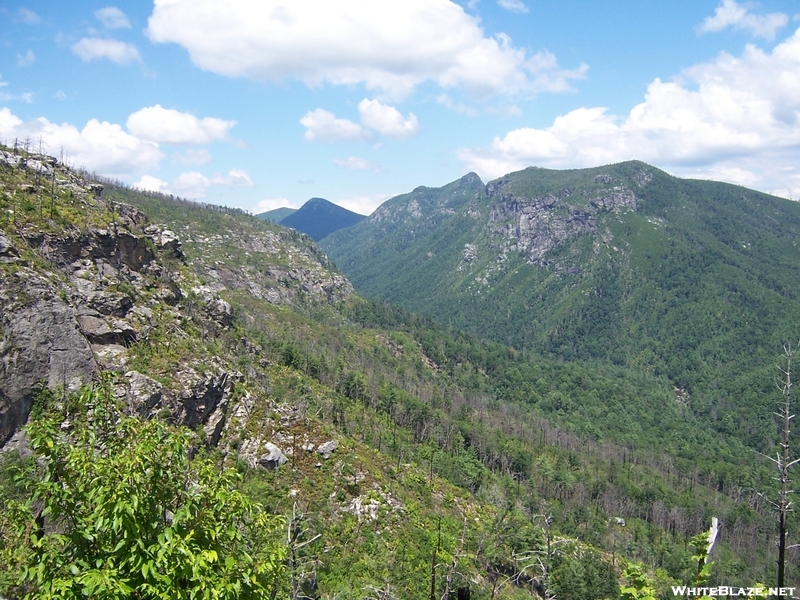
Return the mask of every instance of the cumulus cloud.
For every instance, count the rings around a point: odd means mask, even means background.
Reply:
[[[369,134],[362,126],[347,119],[340,119],[330,112],[320,108],[307,112],[300,122],[306,129],[304,136],[306,140],[312,141],[316,140],[323,141],[354,141],[367,139]]]
[[[294,208],[288,199],[282,197],[280,198],[272,198],[259,201],[254,210],[254,214],[258,214],[280,208]]]
[[[161,143],[184,144],[206,144],[216,140],[227,138],[230,130],[237,122],[208,117],[200,119],[189,113],[180,112],[172,109],[166,109],[158,104],[154,106],[143,108],[129,116],[126,123],[128,130],[133,134],[141,138]]]
[[[378,169],[374,164],[367,160],[356,156],[351,156],[346,159],[334,159],[334,164],[340,167],[352,170],[357,170]]]
[[[169,193],[169,183],[156,177],[149,175],[143,175],[139,180],[132,185],[135,189],[165,193]]]
[[[0,139],[8,140],[29,138],[35,140],[41,139],[46,150],[53,153],[58,153],[63,149],[73,165],[86,167],[109,176],[124,177],[153,168],[158,165],[163,156],[157,144],[144,140],[125,132],[120,125],[94,119],[89,120],[82,129],[66,123],[59,124],[53,123],[42,117],[28,122],[23,122],[7,108],[1,108],[0,113]]]
[[[800,29],[768,53],[750,44],[738,58],[723,52],[715,60],[690,67],[673,81],[654,80],[648,87],[643,101],[623,116],[612,115],[603,107],[581,108],[557,117],[549,127],[517,129],[495,139],[489,147],[461,149],[457,154],[465,167],[489,179],[531,165],[559,167],[591,166],[631,159],[641,159],[679,174],[711,178],[720,176],[730,181],[793,197],[800,195],[796,157],[800,144]]]
[[[306,129],[304,136],[309,141],[319,140],[324,141],[357,141],[370,139],[374,133],[393,139],[406,139],[415,135],[419,132],[419,125],[417,117],[411,112],[406,119],[395,107],[373,100],[365,99],[359,103],[358,108],[361,124],[345,119],[338,118],[332,113],[320,108],[307,112],[300,122]]]
[[[362,124],[384,136],[395,139],[405,139],[416,135],[420,129],[417,117],[410,113],[407,119],[393,106],[386,105],[376,100],[363,99],[358,106]]]
[[[153,43],[177,43],[186,49],[195,65],[205,70],[231,77],[244,77],[272,81],[295,77],[314,87],[325,82],[337,85],[361,84],[397,99],[409,94],[420,83],[431,80],[442,87],[464,89],[476,97],[513,93],[530,93],[568,89],[570,80],[585,76],[585,66],[570,70],[561,69],[555,62],[544,62],[516,47],[507,35],[486,36],[477,17],[467,14],[462,7],[450,0],[386,0],[382,2],[298,0],[266,0],[256,3],[246,0],[230,0],[224,3],[213,0],[155,0],[154,10],[149,20],[147,32]],[[503,0],[513,5],[519,4],[513,0]]]
[[[201,199],[206,197],[208,190],[211,186],[231,187],[253,187],[254,183],[251,177],[245,170],[237,169],[231,169],[227,175],[216,174],[210,177],[208,177],[199,172],[195,171],[186,172],[179,175],[173,183],[172,187],[179,196],[197,199]]]
[[[378,194],[346,197],[335,200],[335,204],[362,215],[369,215],[379,206],[384,202],[397,194],[392,194],[380,193]]]
[[[702,32],[718,32],[730,27],[746,30],[756,36],[763,37],[769,40],[774,40],[777,30],[788,24],[788,15],[781,13],[771,13],[764,15],[755,15],[750,13],[746,5],[739,4],[734,0],[723,0],[716,9],[714,15],[705,19],[698,29]]]
[[[132,26],[126,14],[118,8],[113,6],[111,7],[105,7],[95,11],[94,15],[103,25],[106,29],[129,28]]]
[[[141,58],[138,51],[135,46],[113,39],[91,37],[93,38],[83,38],[72,46],[73,52],[86,62],[93,60],[105,58],[120,65],[124,65],[133,62],[139,62]]]
[[[527,13],[528,9],[526,5],[520,0],[498,0],[498,5],[507,10],[512,12],[523,13]]]

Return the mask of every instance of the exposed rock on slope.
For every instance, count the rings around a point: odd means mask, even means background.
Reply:
[[[114,187],[114,195],[103,194],[103,187],[47,157],[0,149],[0,187],[10,218],[0,222],[0,302],[4,308],[0,317],[0,447],[25,422],[38,386],[73,389],[92,380],[103,370],[116,371],[117,393],[135,413],[150,414],[164,410],[177,422],[204,427],[209,442],[216,443],[225,425],[229,398],[242,375],[231,366],[233,357],[214,356],[204,347],[205,336],[231,327],[234,316],[231,304],[219,295],[236,289],[276,304],[306,299],[334,303],[352,294],[352,286],[304,236],[241,216],[228,231],[205,232],[196,222],[177,222],[171,226],[152,224],[141,209],[118,200],[127,192]],[[161,373],[161,381],[130,366],[132,361],[144,362],[157,346],[186,343],[200,334],[191,353],[173,358],[178,362]],[[185,235],[188,257],[177,231]]]
[[[508,182],[514,182],[509,176],[489,183],[486,187],[486,194],[497,199],[489,214],[489,225],[493,234],[507,240],[511,240],[516,250],[525,255],[529,264],[544,265],[547,253],[566,240],[582,234],[596,232],[598,213],[607,211],[636,210],[637,204],[634,192],[623,184],[589,191],[585,189],[573,198],[573,189],[568,187],[555,193],[551,192],[533,198],[506,190]],[[594,177],[594,183],[609,185],[616,183],[610,175],[601,174]]]

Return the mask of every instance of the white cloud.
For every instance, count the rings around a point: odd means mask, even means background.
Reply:
[[[153,168],[157,165],[164,156],[156,144],[126,133],[120,125],[94,119],[89,120],[81,130],[68,123],[55,124],[42,117],[25,123],[10,112],[9,108],[1,108],[0,113],[0,139],[8,140],[29,138],[34,141],[41,138],[46,151],[58,155],[62,149],[72,165],[85,167],[112,177],[124,177]]]
[[[270,199],[264,199],[258,202],[258,203],[253,211],[254,214],[258,214],[280,208],[293,208],[289,200],[285,198],[272,198]]]
[[[781,13],[771,13],[764,15],[755,15],[750,13],[746,4],[739,4],[734,0],[722,0],[716,9],[714,16],[705,19],[698,29],[702,32],[718,32],[730,27],[747,30],[754,35],[771,40],[775,37],[777,31],[788,23],[788,15]]]
[[[108,29],[127,28],[131,27],[130,21],[123,11],[116,7],[105,7],[94,12],[95,17],[102,23],[104,27]]]
[[[528,93],[568,89],[567,81],[584,76],[585,67],[564,71],[554,62],[543,62],[514,46],[507,35],[486,36],[477,17],[467,14],[462,7],[450,0],[385,0],[381,2],[298,0],[263,0],[257,3],[249,0],[229,0],[224,3],[213,0],[157,0],[146,31],[154,43],[177,43],[187,49],[194,64],[205,70],[231,77],[248,77],[260,80],[277,81],[295,77],[314,87],[326,82],[336,85],[365,84],[368,89],[379,90],[396,99],[402,98],[422,82],[432,81],[444,88],[462,88],[477,98],[495,94]]]
[[[617,116],[600,107],[577,109],[556,118],[550,127],[517,129],[495,139],[489,147],[460,149],[458,155],[465,167],[489,179],[531,165],[558,167],[592,166],[631,159],[641,159],[679,174],[710,178],[717,177],[794,197],[800,195],[800,181],[796,157],[800,148],[800,29],[768,53],[750,44],[739,58],[722,52],[715,60],[693,66],[673,81],[654,80],[648,87],[644,100],[624,116]]]
[[[417,117],[411,113],[406,120],[395,107],[383,104],[376,100],[369,100],[365,98],[359,103],[358,108],[363,125],[387,137],[395,139],[405,139],[416,135],[419,131],[419,125]]]
[[[17,55],[17,67],[26,67],[32,65],[35,61],[35,54],[29,49],[24,55],[20,54]]]
[[[498,0],[498,5],[507,10],[512,12],[523,13],[527,13],[528,9],[526,5],[520,0]]]
[[[139,62],[141,58],[138,51],[135,46],[114,39],[100,38],[83,38],[76,43],[72,47],[73,52],[78,55],[81,59],[88,62],[97,59],[106,58],[120,65],[127,64],[133,62]]]
[[[361,141],[370,139],[373,132],[394,139],[406,139],[417,134],[419,130],[418,118],[411,112],[406,119],[395,107],[364,98],[357,107],[360,114],[361,125],[347,119],[338,118],[332,113],[320,108],[307,112],[300,122],[306,129],[304,136],[306,140],[335,141]]]
[[[161,143],[186,144],[206,144],[216,140],[227,138],[230,130],[237,122],[208,117],[200,119],[191,114],[164,108],[158,105],[143,108],[129,116],[126,123],[128,130],[133,134],[142,138]]]
[[[25,8],[19,8],[16,14],[15,20],[20,21],[27,24],[38,24],[41,20],[40,16],[32,10]]]
[[[178,195],[185,197],[196,199],[201,199],[206,197],[208,190],[211,186],[234,187],[253,187],[254,183],[252,179],[246,171],[239,169],[231,169],[228,174],[223,176],[218,174],[208,177],[199,172],[195,171],[186,172],[179,175],[173,183],[172,187]]]
[[[210,152],[207,149],[203,148],[201,149],[189,149],[182,153],[176,153],[172,155],[173,161],[180,164],[191,165],[195,165],[206,164],[212,160]]]
[[[334,159],[334,164],[340,167],[352,170],[368,170],[366,169],[378,170],[377,166],[365,159],[355,156],[351,156],[346,159]]]
[[[306,140],[312,141],[316,140],[325,141],[354,141],[366,139],[369,134],[363,127],[347,119],[339,119],[331,112],[319,108],[309,112],[299,121],[306,129],[304,136]]]
[[[140,179],[132,185],[136,189],[165,193],[169,193],[169,183],[153,176],[147,175],[143,175]]]
[[[379,206],[384,202],[397,194],[372,194],[374,195],[354,196],[337,199],[334,203],[356,213],[363,215],[369,215]]]

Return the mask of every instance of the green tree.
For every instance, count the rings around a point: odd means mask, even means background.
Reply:
[[[281,518],[269,515],[237,490],[238,476],[231,470],[222,471],[208,458],[195,453],[193,433],[187,430],[170,427],[157,419],[145,421],[121,414],[108,385],[83,392],[80,396],[33,419],[27,429],[35,459],[18,472],[18,481],[28,492],[27,502],[11,500],[0,518],[0,565],[9,596],[31,598],[182,598],[202,599],[275,598],[285,586],[285,546],[280,542]]]

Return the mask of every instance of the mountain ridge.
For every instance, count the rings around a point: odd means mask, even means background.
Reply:
[[[366,221],[321,240],[320,244],[363,295],[397,303],[447,324],[519,349],[563,360],[603,360],[669,377],[675,387],[687,391],[693,412],[710,418],[712,427],[736,433],[756,447],[771,436],[762,384],[755,383],[769,378],[773,355],[800,321],[800,254],[795,241],[800,234],[800,208],[796,203],[730,184],[679,179],[637,160],[588,169],[554,170],[531,168],[503,176],[481,187],[474,183],[468,199],[453,193],[458,182],[401,195],[386,202]],[[452,201],[460,208],[447,210]]]

